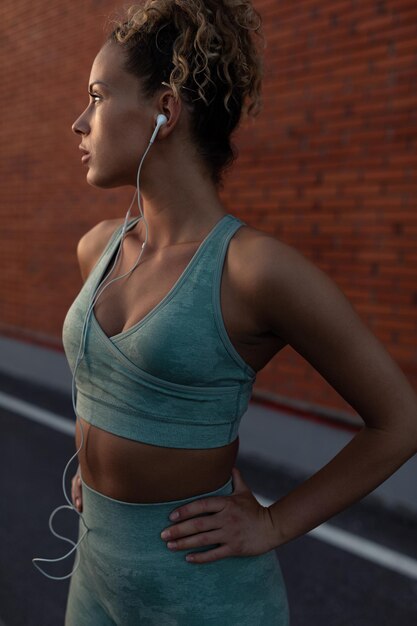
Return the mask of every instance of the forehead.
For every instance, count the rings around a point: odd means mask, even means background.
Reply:
[[[95,81],[104,81],[109,87],[110,91],[115,92],[132,92],[132,94],[137,95],[139,84],[139,79],[126,71],[123,66],[125,59],[124,53],[119,45],[112,43],[106,43],[99,51],[94,60],[91,69],[89,80],[89,85]]]

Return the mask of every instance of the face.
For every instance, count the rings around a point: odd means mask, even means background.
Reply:
[[[146,101],[141,97],[139,80],[124,70],[122,66],[124,58],[122,49],[115,43],[106,43],[98,53],[93,63],[88,84],[101,80],[107,84],[98,83],[91,86],[88,106],[72,125],[73,132],[79,134],[82,147],[90,153],[90,158],[82,167],[88,167],[87,180],[91,185],[104,188],[132,185],[136,187],[136,180],[139,164],[154,130],[156,117],[159,112],[153,102]],[[146,156],[143,163],[142,172],[145,168]]]

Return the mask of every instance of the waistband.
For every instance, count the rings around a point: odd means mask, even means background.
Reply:
[[[221,486],[217,489],[181,499],[158,502],[146,503],[134,503],[121,500],[115,499],[95,490],[84,481],[80,471],[83,493],[85,489],[92,494],[92,498],[95,498],[97,502],[100,499],[106,500],[116,505],[131,507],[148,509],[156,507],[172,507],[172,509],[183,505],[194,500],[212,496],[230,494],[233,490],[233,481],[232,476]]]
[[[180,507],[193,501],[204,498],[219,496],[229,496],[233,491],[232,475],[226,483],[217,489],[185,498],[161,502],[143,503],[133,503],[115,499],[105,495],[90,487],[82,479],[83,517],[84,521],[89,530],[86,541],[90,555],[94,554],[95,561],[102,559],[105,563],[110,557],[113,563],[127,564],[132,561],[132,549],[135,554],[134,560],[140,561],[149,558],[157,559],[161,564],[165,562],[185,558],[185,554],[182,550],[172,554],[167,548],[166,543],[160,536],[161,531],[177,522],[169,519],[169,515]],[[192,551],[208,549],[206,545]]]

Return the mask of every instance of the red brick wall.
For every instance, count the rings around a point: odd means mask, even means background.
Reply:
[[[229,210],[253,225],[294,246],[331,276],[350,300],[361,317],[397,361],[413,385],[417,388],[417,181],[416,177],[417,99],[417,4],[410,0],[387,1],[261,0],[254,2],[263,18],[267,47],[265,51],[264,110],[257,119],[245,121],[235,137],[240,156],[230,172],[222,198]],[[80,165],[77,139],[70,126],[87,104],[87,82],[93,59],[102,41],[104,21],[115,3],[45,1],[15,3],[3,0],[1,62],[4,69],[2,108],[2,192],[0,246],[1,277],[0,288],[0,333],[61,348],[61,332],[64,315],[82,284],[74,252],[80,235],[101,219],[124,216],[132,198],[133,189],[98,190],[85,183],[85,170]],[[259,373],[255,388],[324,406],[354,412],[328,383],[290,347],[286,347]]]

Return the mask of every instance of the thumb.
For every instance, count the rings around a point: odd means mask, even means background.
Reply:
[[[250,489],[243,479],[242,475],[240,471],[237,467],[233,467],[232,470],[232,476],[233,484],[234,488],[233,493],[241,493],[246,491],[250,491]]]

